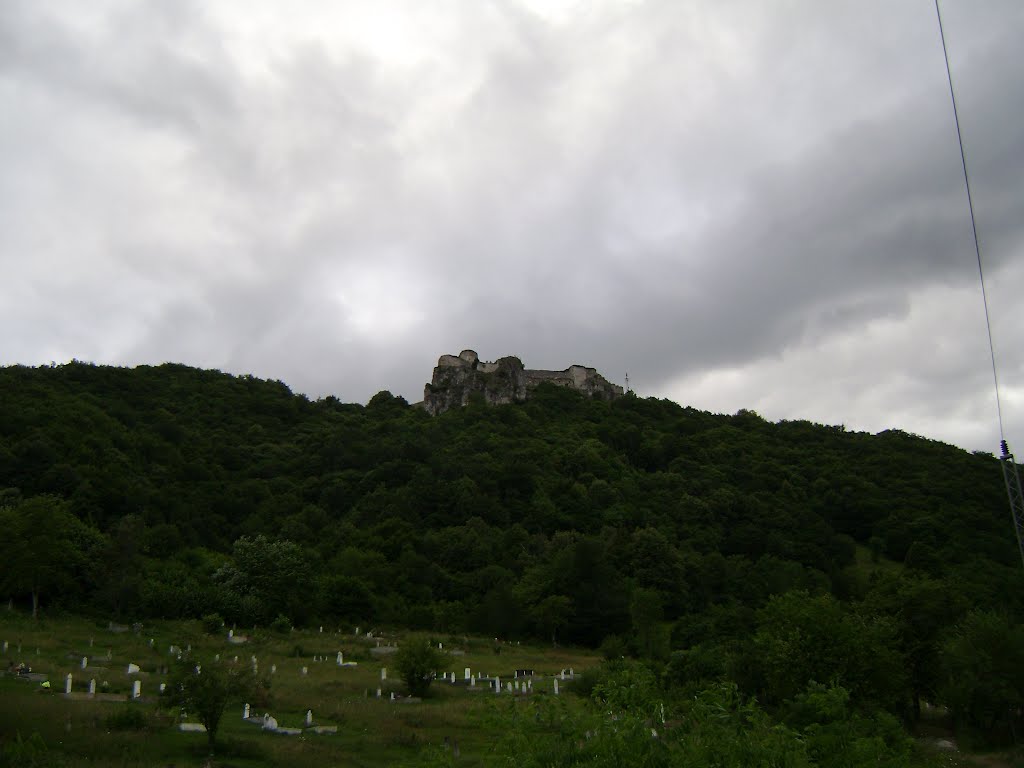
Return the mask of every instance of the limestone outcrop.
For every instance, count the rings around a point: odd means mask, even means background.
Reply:
[[[526,369],[519,358],[512,356],[503,357],[493,362],[481,361],[474,350],[464,350],[458,355],[442,355],[434,369],[431,382],[425,385],[423,407],[428,413],[435,415],[453,408],[465,406],[473,394],[479,394],[487,404],[495,405],[526,401],[533,389],[544,383],[571,388],[592,397],[611,399],[623,395],[623,388],[608,381],[593,368],[574,364],[563,371]]]

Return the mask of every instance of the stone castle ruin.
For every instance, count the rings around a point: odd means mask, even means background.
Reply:
[[[481,361],[474,350],[463,350],[458,356],[442,355],[434,369],[431,382],[425,385],[423,408],[433,416],[453,408],[465,406],[473,394],[479,393],[487,403],[494,405],[525,401],[533,389],[544,383],[571,388],[592,397],[612,399],[623,395],[623,388],[608,381],[593,368],[574,364],[562,371],[526,369],[518,357],[506,356],[492,362]]]

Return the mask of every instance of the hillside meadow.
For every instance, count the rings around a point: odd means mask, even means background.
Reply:
[[[385,682],[379,676],[389,657],[372,654],[378,642],[403,642],[418,635],[391,635],[375,639],[353,635],[355,628],[252,633],[244,644],[231,644],[225,631],[207,635],[198,622],[160,622],[143,626],[137,633],[74,618],[38,622],[8,614],[0,617],[0,635],[9,643],[5,660],[23,661],[51,681],[51,688],[7,674],[0,679],[0,742],[9,746],[19,740],[39,745],[37,764],[75,766],[206,765],[209,753],[205,734],[180,732],[181,709],[164,705],[157,689],[169,676],[160,672],[175,660],[169,647],[191,648],[195,658],[211,663],[217,653],[224,664],[251,665],[251,656],[257,656],[261,679],[270,686],[249,702],[234,701],[226,708],[219,736],[218,765],[375,766],[402,763],[432,748],[458,750],[460,765],[479,765],[505,742],[499,723],[508,717],[507,708],[524,706],[528,697],[553,697],[553,677],[570,668],[579,673],[598,662],[591,651],[496,643],[479,638],[441,636],[450,670],[462,682],[465,668],[500,676],[504,687],[518,669],[535,669],[534,690],[530,695],[497,694],[482,680],[475,688],[435,680],[426,699],[404,704],[404,687],[393,665]],[[260,725],[242,720],[244,702],[250,704],[253,714],[271,713],[282,727],[304,728],[307,711],[312,709],[315,725],[338,727],[334,734],[286,736],[263,731]],[[559,698],[565,707],[581,707],[584,701],[568,694],[569,680],[564,680]],[[130,701],[132,681],[141,680],[141,699]],[[71,697],[63,695],[66,674],[73,676]],[[337,666],[337,652],[358,666]],[[89,681],[96,679],[98,696],[87,695]],[[140,666],[140,673],[127,675],[129,662]],[[141,718],[124,717],[126,709],[141,713]]]

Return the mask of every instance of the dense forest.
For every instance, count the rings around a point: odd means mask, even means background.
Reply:
[[[75,362],[48,368],[0,368],[0,558],[5,563],[0,585],[18,606],[132,620],[218,615],[243,625],[351,622],[601,647],[608,659],[643,658],[665,686],[697,692],[724,681],[767,707],[786,707],[799,719],[816,707],[841,706],[913,721],[927,702],[944,702],[962,725],[994,742],[1015,739],[1024,703],[1024,578],[997,459],[894,430],[874,435],[800,421],[769,423],[750,410],[722,416],[632,394],[607,403],[544,385],[524,404],[489,407],[480,402],[434,417],[383,391],[364,406],[295,395],[282,383],[171,364],[124,369]]]

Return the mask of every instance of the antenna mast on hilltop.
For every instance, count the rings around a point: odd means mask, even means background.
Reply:
[[[949,60],[942,22],[939,0],[935,0],[935,5],[954,114],[957,136],[960,152],[977,260],[978,271],[983,301],[995,394],[999,428],[1001,453],[1000,459],[1010,505],[1019,550],[1024,565],[1024,493],[1017,465],[1005,439],[999,384],[980,247],[967,166]]]
[[[625,375],[625,392],[628,393],[630,392],[629,383],[629,378],[628,371]]]

